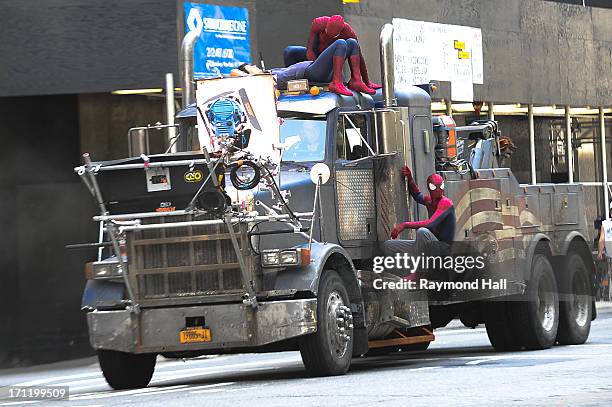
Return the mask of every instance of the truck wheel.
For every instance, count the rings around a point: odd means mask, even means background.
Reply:
[[[560,285],[561,300],[559,305],[560,311],[560,316],[557,340],[560,344],[567,345],[583,344],[588,338],[590,331],[592,315],[592,298],[590,294],[590,281],[588,272],[584,261],[578,253],[572,252],[569,256]]]
[[[518,303],[511,301],[493,301],[483,303],[483,315],[487,334],[491,344],[495,350],[500,352],[520,350],[522,345],[515,322],[515,314]]]
[[[100,366],[107,383],[116,390],[142,388],[148,385],[152,377],[154,371],[156,360],[156,354],[134,354],[110,350],[103,350],[99,349],[97,353]]]
[[[334,270],[325,270],[322,275],[317,296],[317,332],[301,338],[299,347],[303,362],[308,372],[312,375],[318,376],[343,374],[347,372],[350,366],[354,341],[353,332],[352,316],[349,306],[348,294],[339,275]]]
[[[531,275],[522,301],[516,303],[518,310],[517,317],[518,329],[522,337],[522,344],[528,349],[532,350],[549,348],[555,343],[559,322],[559,301],[556,280],[549,260],[545,254],[537,253],[533,257]]]

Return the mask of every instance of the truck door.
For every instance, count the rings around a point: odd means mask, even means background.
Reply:
[[[371,113],[339,113],[335,146],[335,179],[338,241],[345,247],[355,247],[372,246],[376,240],[376,211],[372,152]]]

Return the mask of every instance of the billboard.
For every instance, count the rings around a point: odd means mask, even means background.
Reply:
[[[195,30],[199,35],[194,50],[194,79],[218,76],[222,74],[228,75],[231,70],[243,63],[251,63],[250,32],[248,10],[244,8],[185,2],[184,11],[186,32]]]
[[[451,82],[452,101],[473,102],[473,84],[483,84],[483,57],[482,34],[481,29],[470,27],[393,18],[394,35],[395,78],[396,86],[420,84],[427,83],[432,80],[446,81]]]

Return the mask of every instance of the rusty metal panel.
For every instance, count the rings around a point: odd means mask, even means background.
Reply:
[[[376,216],[376,209],[375,204],[373,171],[370,169],[348,169],[336,171],[336,185],[338,208],[338,214],[339,236],[340,240],[363,240],[370,239],[374,231],[374,220]]]
[[[384,241],[388,239],[392,230],[397,223],[412,220],[411,214],[413,213],[413,201],[407,199],[406,185],[403,177],[398,170],[403,164],[403,158],[401,154],[396,154],[389,156],[384,156],[374,160],[375,182],[377,222],[376,227],[377,236],[379,241]],[[399,237],[407,240],[410,231],[405,230]]]
[[[529,194],[524,196],[524,209],[519,213],[520,219],[520,226],[524,228],[534,227],[538,227],[542,225],[540,214],[540,196],[534,195]]]
[[[576,193],[559,193],[554,200],[554,215],[555,225],[561,226],[562,225],[574,225],[578,224],[578,198]]]
[[[235,347],[258,346],[315,332],[317,324],[316,317],[317,299],[303,299],[268,302],[260,302],[257,311],[241,303],[227,303],[223,304],[157,308],[146,308],[138,315],[127,310],[105,311],[95,311],[87,314],[91,345],[95,349],[106,349],[137,353],[194,350],[214,350]],[[206,328],[211,329],[211,342],[206,342],[184,344],[180,343],[179,332],[187,327],[187,320],[191,317],[199,317]]]
[[[477,179],[469,181],[471,208],[471,218],[472,234],[478,234],[484,232],[495,230],[502,230],[504,225],[502,207],[506,202],[502,202],[501,180],[497,179]]]

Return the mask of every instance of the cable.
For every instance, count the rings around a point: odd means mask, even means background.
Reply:
[[[259,226],[261,223],[268,222],[270,222],[266,220],[264,220],[256,223],[252,225],[252,226],[249,230],[248,234],[248,239],[250,248],[255,254],[259,256],[261,253],[256,250],[255,249],[252,242],[252,238],[253,236],[251,234],[255,228],[256,226],[259,231]],[[257,246],[259,247],[261,239],[261,236],[257,236]]]
[[[284,199],[276,182],[270,171],[267,167],[263,166],[263,168],[267,171],[268,175],[272,181],[275,188],[276,193],[278,194],[278,198],[283,204],[289,213],[291,217],[299,221]]]
[[[259,183],[261,179],[261,173],[259,168],[254,162],[250,161],[242,161],[242,160],[233,165],[230,171],[230,179],[233,186],[238,190],[247,190],[254,189]],[[238,172],[242,167],[249,167],[253,172],[253,177],[249,180],[245,181],[239,177]]]

